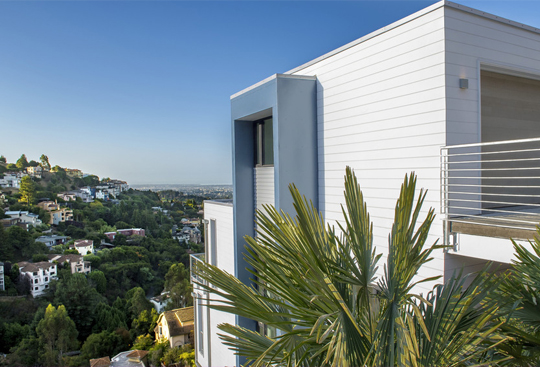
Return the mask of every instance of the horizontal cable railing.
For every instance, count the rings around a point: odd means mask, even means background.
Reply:
[[[480,228],[482,235],[489,236],[493,232],[495,237],[504,236],[504,228],[513,230],[511,235],[529,239],[540,221],[540,138],[527,139],[447,146],[441,148],[441,212],[445,221],[446,240],[449,233],[464,230],[474,235],[474,226]],[[488,227],[499,228],[490,232]],[[516,230],[526,231],[522,233]]]

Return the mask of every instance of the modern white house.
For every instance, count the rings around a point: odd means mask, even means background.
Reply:
[[[439,242],[452,247],[434,252],[434,260],[422,268],[420,277],[442,276],[441,282],[458,268],[473,272],[490,260],[504,266],[510,263],[514,253],[509,237],[524,242],[534,236],[540,216],[540,29],[532,27],[447,1],[441,1],[283,74],[276,74],[231,96],[234,201],[229,211],[217,212],[220,203],[205,202],[205,218],[208,222],[206,255],[192,256],[192,261],[206,261],[225,268],[243,282],[250,282],[243,257],[245,235],[254,236],[254,210],[266,203],[293,214],[288,185],[293,182],[322,213],[327,223],[333,224],[342,219],[343,185],[346,165],[353,168],[360,182],[373,224],[375,250],[386,258],[395,205],[405,175],[414,171],[418,177],[417,187],[428,190],[423,209],[424,214],[433,206],[437,215],[427,243]],[[232,316],[218,315],[204,307],[207,295],[194,288],[196,360],[199,366],[238,365],[244,362],[223,347],[215,335],[215,327]],[[236,324],[256,331],[257,325],[252,320],[234,319]],[[436,282],[422,284],[417,291],[426,293]]]
[[[40,220],[38,215],[27,211],[6,211],[5,214],[6,215],[13,219],[18,218],[23,223],[30,224],[35,227],[42,224],[42,220]]]
[[[83,255],[92,254],[94,251],[93,240],[76,240],[72,246],[71,247],[78,251],[80,255],[85,256]]]
[[[27,175],[20,172],[16,172],[14,173],[7,173],[1,178],[0,179],[0,187],[7,188],[20,188],[20,184],[22,177],[26,176]]]
[[[20,277],[28,279],[30,286],[30,291],[33,297],[41,296],[49,286],[50,281],[57,278],[57,264],[46,261],[44,262],[39,262],[35,263],[23,262],[18,262]]]

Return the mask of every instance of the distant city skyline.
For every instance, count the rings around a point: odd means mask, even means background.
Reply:
[[[436,1],[214,1],[131,2],[127,1],[34,1],[0,1],[0,153],[13,163],[24,153],[29,160],[38,160],[41,154],[47,154],[52,165],[80,169],[84,172],[127,181],[131,185],[172,184],[210,184],[227,185],[231,183],[231,148],[229,96],[276,73],[285,72],[430,5]],[[540,28],[540,3],[533,1],[456,1],[461,4]]]

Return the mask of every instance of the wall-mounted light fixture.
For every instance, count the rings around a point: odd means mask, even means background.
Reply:
[[[459,88],[462,89],[468,89],[468,79],[462,78],[460,78],[459,81]]]

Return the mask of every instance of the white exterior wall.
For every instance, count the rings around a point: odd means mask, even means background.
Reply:
[[[201,354],[197,345],[195,352],[198,366],[236,366],[236,356],[225,346],[221,342],[217,334],[222,332],[216,326],[223,323],[236,324],[236,316],[203,307],[203,316],[204,320],[203,324],[204,330],[203,346],[204,352]],[[205,201],[204,206],[204,219],[209,221],[214,220],[216,224],[217,266],[230,274],[235,273],[233,211],[232,203],[226,203],[214,201]],[[195,326],[194,335],[196,339],[198,334],[197,317],[198,309],[195,306]],[[207,244],[210,244],[210,240],[211,233],[206,233]],[[206,256],[210,255],[213,251],[206,249]],[[207,262],[211,262],[211,258],[207,256]],[[193,291],[197,294],[197,288]]]
[[[540,78],[540,34],[526,29],[528,27],[517,27],[505,21],[499,21],[474,14],[482,12],[461,6],[457,8],[445,7],[446,51],[447,138],[446,144],[451,145],[481,142],[480,68],[493,68],[510,71],[526,77],[530,73],[533,77]],[[478,259],[509,263],[513,253],[513,246],[509,240],[466,235],[459,235],[456,254]],[[452,256],[452,251],[447,257],[445,269],[449,273],[463,265],[462,258],[458,256]],[[459,89],[459,78],[468,78],[468,89]],[[532,138],[536,136],[523,136],[523,138]],[[469,10],[466,12],[458,9]]]
[[[437,4],[423,11],[421,17],[413,14],[395,28],[392,24],[376,35],[365,36],[364,41],[304,68],[295,69],[293,74],[316,75],[318,80],[318,101],[319,199],[320,207],[327,222],[334,223],[342,218],[340,206],[343,202],[345,166],[350,166],[354,169],[362,188],[374,226],[374,243],[385,259],[388,252],[388,237],[393,221],[395,205],[405,174],[415,171],[418,176],[417,187],[429,190],[424,206],[424,213],[433,206],[438,214],[440,207],[440,193],[439,148],[446,144],[445,131],[446,106],[445,102],[444,9]],[[424,267],[421,276],[425,277],[443,274],[444,258],[442,251],[435,253],[435,259]],[[433,225],[428,244],[442,237],[442,221],[438,218]],[[426,284],[421,291],[427,291],[434,284]],[[381,276],[383,267],[379,266]]]
[[[447,125],[447,144],[450,145],[480,142],[480,63],[487,67],[492,66],[514,71],[534,74],[540,79],[540,34],[521,28],[446,6],[445,10],[446,22],[446,63]],[[459,89],[459,78],[467,78],[470,86],[465,90]]]

